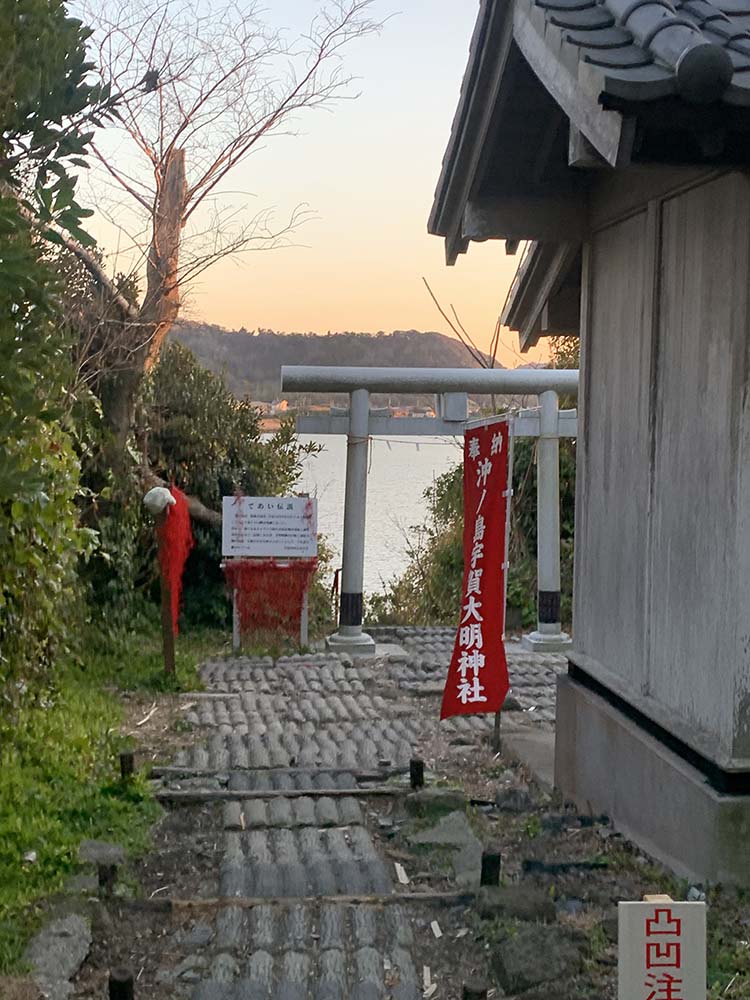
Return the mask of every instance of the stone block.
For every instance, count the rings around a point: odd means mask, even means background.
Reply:
[[[524,992],[543,983],[556,982],[577,974],[581,969],[583,960],[581,947],[574,935],[562,928],[538,924],[530,924],[522,927],[499,943],[491,957],[491,965],[500,984],[507,994],[513,995]]]
[[[405,802],[405,807],[408,813],[415,816],[423,816],[438,815],[458,810],[465,810],[467,806],[467,799],[462,790],[443,788],[425,788],[407,795]]]
[[[70,981],[78,970],[88,954],[92,939],[90,925],[87,920],[75,913],[54,921],[42,929],[30,942],[25,955],[25,960],[31,968],[33,977],[45,996],[53,997],[57,1000],[66,1000],[74,994]]]
[[[474,833],[464,811],[454,811],[442,817],[434,827],[408,837],[410,844],[444,846],[452,848],[452,865],[456,881],[463,886],[476,886],[479,880],[481,869],[482,845]]]
[[[103,841],[87,839],[82,841],[79,847],[78,857],[81,862],[85,863],[111,865],[121,865],[125,863],[126,857],[124,849],[118,844]]]
[[[527,787],[514,785],[509,787],[502,787],[497,789],[495,797],[495,803],[501,811],[515,813],[521,813],[529,811],[534,808],[534,802]]]
[[[531,922],[552,923],[556,918],[556,909],[554,903],[547,892],[534,886],[520,883],[506,886],[485,886],[480,888],[477,900],[477,911],[482,918],[489,919],[501,917]]]
[[[665,746],[609,702],[564,674],[558,678],[555,783],[559,790],[582,810],[609,815],[615,828],[681,876],[696,882],[723,882],[750,887],[750,796],[726,796],[713,789],[703,774]]]

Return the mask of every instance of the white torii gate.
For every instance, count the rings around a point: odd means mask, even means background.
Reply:
[[[522,369],[457,369],[282,366],[282,390],[350,394],[350,410],[297,418],[297,431],[317,435],[344,433],[348,436],[342,564],[342,585],[338,631],[328,639],[329,649],[372,656],[376,643],[362,628],[368,444],[372,435],[463,435],[468,416],[468,394],[539,395],[540,407],[518,411],[513,422],[513,437],[538,437],[537,464],[537,570],[538,584],[537,629],[523,639],[524,645],[538,651],[561,651],[571,642],[560,626],[560,594],[559,437],[577,437],[577,411],[559,411],[558,393],[577,394],[579,375],[578,370]],[[435,393],[438,399],[436,418],[394,417],[370,408],[371,393]]]

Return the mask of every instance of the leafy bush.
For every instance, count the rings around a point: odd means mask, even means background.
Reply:
[[[429,518],[425,525],[412,528],[408,546],[409,563],[404,574],[390,584],[383,594],[375,594],[368,600],[367,617],[372,623],[421,625],[454,624],[460,605],[463,570],[463,504],[462,487],[463,465],[459,464],[438,478],[424,493]],[[514,501],[512,511],[507,601],[509,609],[516,609],[523,626],[532,626],[536,617],[536,488],[535,445],[529,438],[515,442],[513,481],[514,485]],[[562,614],[564,621],[569,621],[571,616],[575,457],[573,444],[561,441],[561,546]]]
[[[4,54],[0,68],[0,389],[0,423],[5,441],[0,457],[0,746],[23,700],[47,675],[75,632],[76,564],[92,543],[92,535],[78,526],[74,503],[79,487],[70,398],[69,346],[62,328],[55,277],[43,258],[40,235],[60,241],[63,230],[90,244],[79,223],[88,213],[75,202],[75,179],[67,172],[71,166],[86,166],[83,157],[91,138],[90,123],[99,121],[109,99],[106,91],[88,86],[84,44],[89,33],[76,19],[68,18],[63,0],[0,0],[0,42]]]
[[[403,575],[390,583],[384,594],[373,595],[368,602],[367,617],[372,623],[421,625],[454,624],[460,605],[463,570],[463,497],[462,488],[463,464],[459,465],[439,477],[424,493],[429,517],[425,525],[413,527],[408,549],[409,563]],[[509,611],[515,609],[522,625],[527,628],[535,623],[537,599],[536,563],[537,528],[536,481],[536,443],[534,439],[517,439],[514,444],[513,483],[507,600]],[[575,500],[575,441],[560,439],[561,608],[563,622],[570,622],[572,615],[572,592]],[[578,341],[573,338],[554,338],[551,344],[555,367],[576,367],[578,362]],[[575,406],[575,400],[561,399],[561,407]]]
[[[276,495],[292,487],[300,472],[302,457],[316,448],[296,444],[293,420],[284,421],[279,432],[265,440],[261,438],[258,412],[247,399],[237,400],[227,387],[224,378],[204,369],[191,352],[178,344],[170,344],[164,350],[148,382],[144,403],[147,414],[148,455],[151,469],[167,480],[173,480],[183,490],[200,498],[206,506],[219,510],[222,496],[239,491],[248,495]]]
[[[316,445],[299,445],[295,434],[293,418],[283,422],[278,432],[264,439],[260,433],[259,413],[248,400],[237,400],[228,389],[224,379],[202,367],[191,352],[178,344],[169,344],[162,352],[160,361],[147,382],[143,408],[150,468],[160,477],[201,500],[210,509],[220,511],[223,496],[240,492],[247,495],[273,496],[289,492],[300,475],[302,458],[318,449]],[[227,626],[231,617],[221,567],[221,530],[193,522],[195,544],[184,570],[183,612],[186,623],[210,626]],[[320,608],[319,593],[314,607]]]
[[[0,743],[3,725],[10,725],[21,696],[35,680],[44,679],[58,655],[67,646],[73,630],[78,556],[91,549],[92,535],[79,527],[74,503],[78,490],[78,465],[69,424],[65,386],[67,355],[57,327],[50,275],[32,241],[30,230],[13,201],[0,200],[0,379],[0,425],[3,429],[4,446],[0,455],[0,700]]]

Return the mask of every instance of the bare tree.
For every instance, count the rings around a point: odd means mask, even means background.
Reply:
[[[248,218],[229,205],[224,183],[233,170],[271,136],[295,131],[300,115],[350,95],[351,78],[342,70],[341,50],[349,42],[380,27],[368,15],[373,0],[335,0],[320,7],[307,32],[293,39],[266,24],[263,10],[255,1],[214,3],[203,0],[95,0],[81,0],[82,17],[95,28],[95,63],[118,100],[115,125],[96,138],[92,149],[109,184],[124,200],[111,216],[124,226],[125,217],[136,220],[130,248],[144,293],[135,304],[117,292],[100,259],[71,240],[67,244],[110,297],[127,331],[127,344],[118,354],[130,360],[115,372],[109,395],[108,418],[117,438],[123,443],[132,423],[134,398],[142,375],[158,357],[161,346],[178,315],[187,283],[224,256],[285,245],[306,214],[299,209],[277,227],[267,209]]]

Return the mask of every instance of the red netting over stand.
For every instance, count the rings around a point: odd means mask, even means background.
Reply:
[[[295,636],[299,635],[303,601],[317,566],[317,558],[288,560],[274,559],[247,559],[238,558],[228,560],[222,565],[229,588],[236,593],[240,632],[242,636],[255,632],[271,632],[284,633]]]

